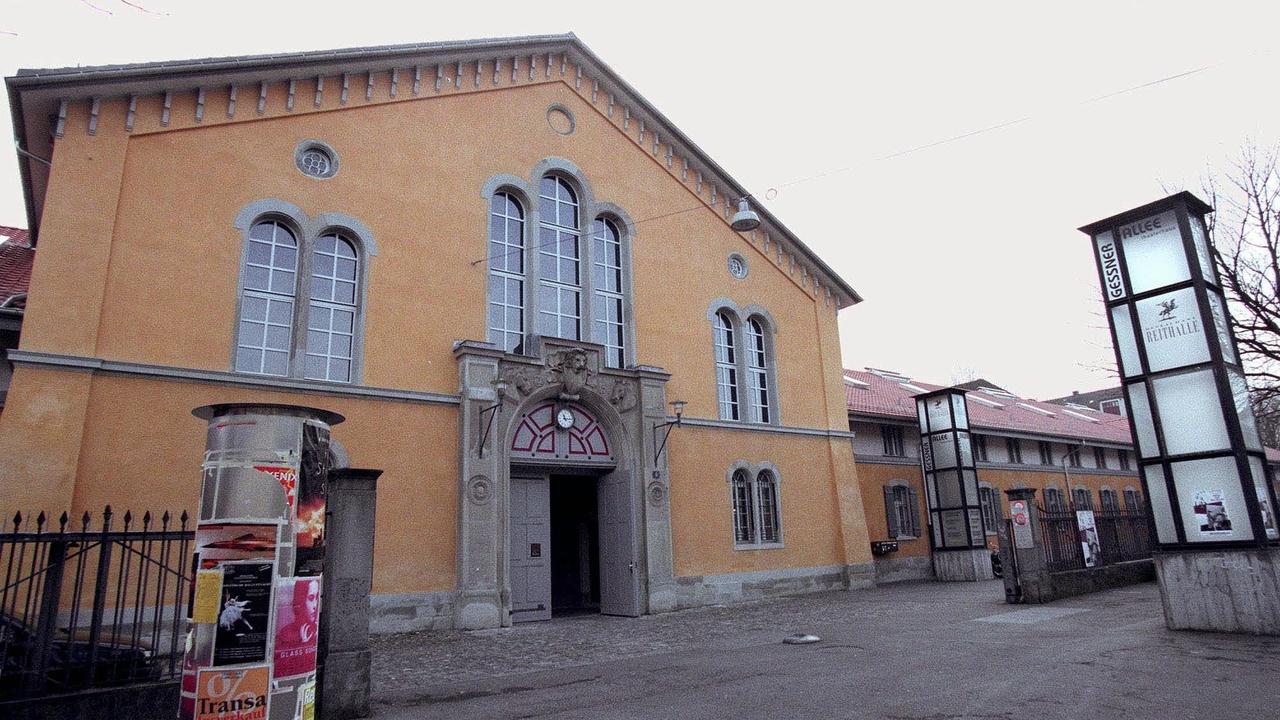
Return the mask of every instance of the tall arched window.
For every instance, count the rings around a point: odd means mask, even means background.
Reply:
[[[623,367],[625,363],[624,318],[623,257],[621,236],[616,225],[610,220],[598,217],[592,224],[592,282],[596,299],[592,307],[592,340],[604,346],[606,364],[611,367]]]
[[[1073,505],[1075,510],[1093,510],[1092,496],[1089,490],[1083,487],[1076,487],[1072,492]]]
[[[753,488],[749,475],[745,470],[738,470],[732,475],[732,496],[735,544],[747,544],[756,542],[755,538],[756,520]]]
[[[1119,499],[1117,493],[1112,489],[1108,487],[1104,487],[1099,492],[1100,505],[1101,509],[1104,513],[1119,513]]]
[[[714,326],[714,348],[717,382],[717,391],[720,419],[739,420],[738,382],[735,332],[732,322],[724,311],[720,311],[715,314]]]
[[[1135,488],[1127,487],[1124,491],[1125,512],[1142,512],[1142,502],[1140,493]]]
[[[350,384],[359,380],[363,322],[361,310],[367,258],[376,253],[376,246],[357,220],[334,214],[308,219],[297,207],[276,201],[258,201],[243,210],[236,226],[246,230],[241,273],[241,292],[232,363],[234,371]]]
[[[540,272],[538,300],[538,328],[541,335],[577,340],[581,338],[581,301],[579,205],[576,194],[566,181],[556,176],[549,175],[542,178],[540,185],[540,234],[539,238]]]
[[[295,234],[280,221],[266,220],[253,225],[249,232],[243,275],[243,294],[241,302],[235,364],[236,371],[285,376],[290,372],[295,300],[297,285],[298,244]]]
[[[339,233],[326,233],[315,240],[312,262],[311,296],[308,314],[305,378],[344,382],[351,382],[356,319],[358,264],[356,251],[352,241]]]
[[[748,343],[747,352],[748,396],[750,411],[750,420],[754,422],[767,423],[771,422],[769,398],[768,367],[765,332],[758,318],[752,317],[747,322],[747,337]]]
[[[780,515],[776,480],[771,472],[767,470],[761,470],[757,476],[757,490],[759,499],[760,515],[760,529],[759,542],[764,543],[779,543],[781,538],[780,525]]]
[[[521,352],[524,333],[524,284],[525,280],[524,233],[524,210],[510,193],[498,192],[492,198],[490,204],[489,254],[488,341],[508,352]]]
[[[1047,487],[1044,491],[1044,508],[1047,512],[1056,513],[1065,512],[1066,508],[1062,491],[1056,487]]]

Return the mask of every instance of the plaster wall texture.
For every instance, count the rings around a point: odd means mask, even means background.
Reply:
[[[1166,623],[1170,629],[1215,631],[1270,635],[1280,635],[1280,548],[1225,550],[1214,552],[1154,552],[1154,558]]]

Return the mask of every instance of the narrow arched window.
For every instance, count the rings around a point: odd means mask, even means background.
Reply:
[[[274,375],[289,375],[292,332],[297,286],[298,244],[294,233],[279,221],[267,220],[253,225],[250,229],[246,251],[235,364],[236,371]]]
[[[720,419],[739,420],[738,384],[735,331],[732,323],[724,312],[720,311],[715,314],[714,323],[714,346],[719,412]]]
[[[1079,487],[1072,490],[1072,496],[1074,509],[1079,510],[1093,510],[1092,496],[1090,492],[1087,488]]]
[[[524,212],[517,200],[510,193],[500,192],[494,195],[490,202],[488,315],[487,340],[508,352],[521,352],[523,348],[525,260],[524,253]]]
[[[1046,512],[1055,513],[1063,512],[1066,510],[1062,492],[1059,488],[1053,487],[1045,488],[1044,495],[1044,508]]]
[[[1124,490],[1124,495],[1125,511],[1132,513],[1142,511],[1142,502],[1140,493],[1136,489],[1129,487]]]
[[[338,233],[326,233],[315,240],[312,258],[311,294],[309,306],[305,369],[305,378],[340,382],[351,382],[356,323],[358,263],[355,247],[351,240]]]
[[[771,413],[769,399],[768,366],[765,331],[758,319],[753,317],[747,321],[747,338],[748,344],[746,357],[748,378],[748,396],[751,422],[771,423]]]
[[[605,363],[611,367],[621,367],[625,364],[624,321],[624,290],[622,242],[617,226],[608,219],[598,218],[592,224],[592,278],[595,296],[593,306],[592,340],[605,347]]]
[[[771,472],[764,470],[757,474],[757,488],[760,512],[760,531],[759,542],[764,543],[779,543],[781,538],[780,527],[780,513],[776,479]]]
[[[749,476],[745,470],[737,470],[732,477],[732,495],[735,544],[749,544],[755,542],[755,534],[756,522],[752,483]]]
[[[541,179],[539,204],[540,222],[539,242],[540,274],[538,300],[538,328],[541,335],[577,340],[581,338],[581,309],[582,305],[580,264],[581,252],[579,221],[579,204],[576,194],[564,179],[548,175]]]
[[[1102,488],[1099,493],[1101,510],[1105,513],[1115,513],[1119,512],[1119,499],[1117,494],[1112,488]]]

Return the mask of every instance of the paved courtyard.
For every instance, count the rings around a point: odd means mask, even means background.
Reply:
[[[864,591],[827,593],[627,619],[590,615],[477,632],[425,632],[374,638],[374,715],[381,720],[396,718],[882,718],[897,720],[955,720],[1001,718],[1250,718],[1280,718],[1280,639],[1165,630],[1156,585],[1146,584],[1039,606],[1007,606],[999,582],[973,584],[910,583]],[[784,645],[782,638],[800,631],[823,638],[814,645]]]

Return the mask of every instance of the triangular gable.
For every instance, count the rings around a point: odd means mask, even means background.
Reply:
[[[438,94],[471,92],[543,82],[564,82],[605,114],[638,146],[661,160],[671,174],[689,187],[702,202],[727,221],[736,210],[735,201],[748,193],[721,168],[572,34],[343,49],[339,50],[109,66],[22,71],[6,80],[20,152],[19,158],[33,242],[37,237],[49,167],[40,158],[51,158],[53,143],[68,132],[97,133],[99,115],[112,99],[124,114],[124,132],[142,132],[147,123],[164,129],[215,124],[265,116],[323,111],[355,103],[393,102]],[[843,308],[861,301],[860,295],[759,203],[752,204],[762,220],[761,228],[742,234],[819,302]]]

